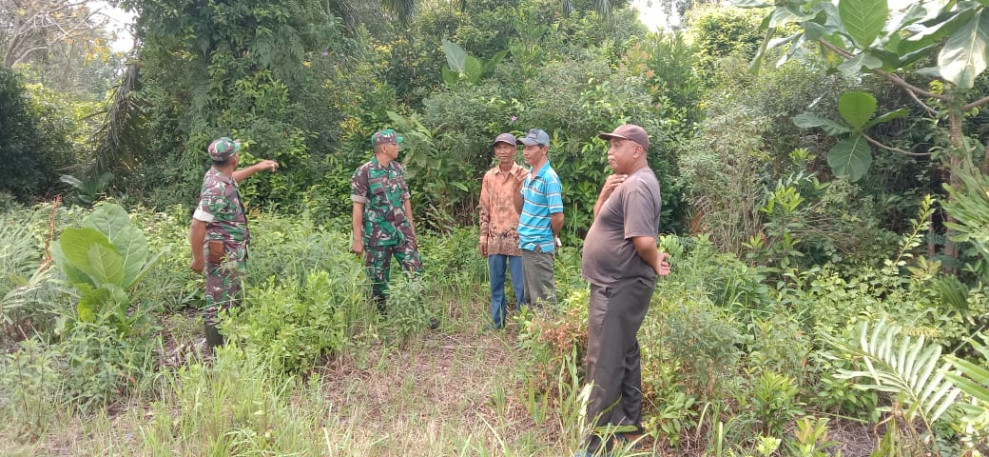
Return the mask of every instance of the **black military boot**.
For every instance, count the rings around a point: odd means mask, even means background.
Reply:
[[[219,332],[215,325],[214,326],[208,323],[204,325],[204,330],[206,341],[207,346],[209,349],[211,354],[215,354],[215,348],[224,344],[224,340],[222,335]]]
[[[382,295],[373,295],[373,299],[379,312],[382,317],[387,317],[386,296]]]

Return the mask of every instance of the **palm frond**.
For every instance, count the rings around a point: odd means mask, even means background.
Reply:
[[[989,405],[989,348],[973,340],[972,345],[982,356],[982,363],[978,364],[965,360],[959,358],[953,355],[946,355],[945,358],[962,373],[948,373],[948,377],[963,391],[967,394],[981,401],[986,405]]]
[[[387,9],[394,13],[400,20],[407,21],[413,18],[416,10],[416,0],[382,0],[382,5]]]
[[[881,320],[870,329],[868,323],[862,323],[859,328],[859,337],[856,345],[831,339],[832,345],[865,364],[867,370],[839,370],[838,377],[848,379],[869,378],[873,383],[857,383],[856,388],[886,392],[896,395],[906,410],[907,420],[921,418],[929,430],[932,423],[942,416],[947,409],[952,406],[961,391],[953,385],[946,376],[952,365],[946,361],[939,367],[942,349],[938,344],[926,344],[924,336],[913,337],[903,334],[900,326]]]
[[[106,109],[106,118],[100,128],[93,134],[92,141],[96,145],[94,169],[96,175],[103,174],[109,171],[125,169],[130,170],[134,167],[135,152],[140,151],[143,147],[139,130],[140,126],[141,105],[134,95],[139,88],[139,63],[133,62],[128,65],[117,87],[113,99]]]

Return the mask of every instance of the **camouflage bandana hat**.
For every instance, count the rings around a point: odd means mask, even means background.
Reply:
[[[231,157],[239,151],[241,147],[240,142],[231,139],[227,137],[222,137],[211,142],[207,149],[211,160],[220,162],[225,161]]]
[[[377,146],[381,144],[398,144],[403,143],[403,137],[397,135],[393,129],[385,129],[377,132],[372,135],[371,140],[372,146]]]

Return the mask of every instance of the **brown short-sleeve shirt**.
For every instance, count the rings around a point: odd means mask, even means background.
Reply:
[[[658,236],[661,205],[661,198],[658,180],[651,169],[644,167],[631,174],[612,194],[602,206],[585,239],[582,257],[582,269],[584,278],[596,285],[606,286],[611,285],[620,280],[638,277],[654,280],[656,275],[652,267],[642,260],[636,251],[632,239],[638,236]]]

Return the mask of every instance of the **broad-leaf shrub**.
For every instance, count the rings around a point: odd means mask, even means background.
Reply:
[[[149,260],[148,243],[142,231],[131,223],[128,213],[117,204],[103,203],[84,219],[81,227],[67,227],[51,246],[52,255],[72,286],[80,291],[76,318],[82,322],[106,322],[117,327],[122,334],[130,334],[145,316],[145,310],[132,310],[130,293],[153,265],[160,253]]]
[[[304,283],[300,285],[294,278],[285,278],[277,284],[273,276],[265,285],[249,289],[246,305],[233,308],[223,319],[222,329],[231,344],[243,346],[250,354],[268,361],[273,368],[287,372],[298,372],[308,370],[318,363],[321,356],[340,349],[347,339],[346,312],[348,307],[357,306],[365,296],[359,291],[355,291],[353,282],[341,282],[342,277],[330,275],[327,271],[316,271],[306,276]]]

